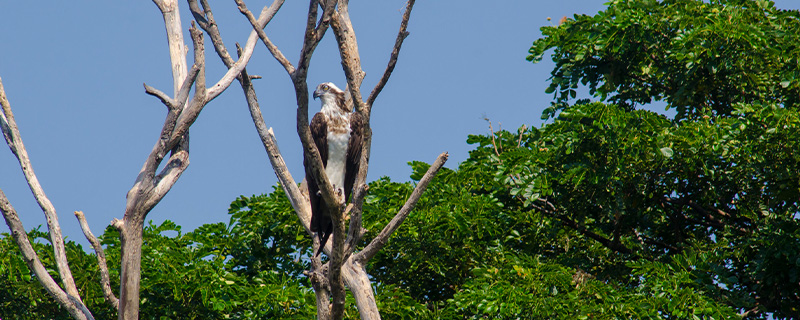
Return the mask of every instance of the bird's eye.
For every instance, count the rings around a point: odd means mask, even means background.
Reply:
[[[322,85],[321,88],[322,90],[326,90],[326,91],[330,88],[326,85]]]

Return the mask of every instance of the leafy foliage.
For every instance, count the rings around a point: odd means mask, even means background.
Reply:
[[[543,27],[544,38],[535,41],[529,60],[537,61],[552,47],[556,63],[549,92],[555,92],[557,100],[543,115],[554,120],[541,127],[470,136],[467,142],[476,146],[456,169],[442,169],[407,220],[366,267],[372,279],[379,307],[385,319],[655,319],[800,318],[800,125],[798,71],[798,12],[777,10],[770,1],[718,0],[707,3],[694,0],[610,1],[608,9],[593,16],[577,16],[557,27]],[[206,225],[185,234],[172,222],[146,226],[143,251],[142,317],[148,319],[313,319],[315,297],[305,276],[312,244],[279,187],[270,194],[238,198],[230,205],[231,222]],[[63,319],[67,316],[39,287],[8,235],[0,239],[0,319]],[[364,207],[365,244],[394,216],[429,165],[411,161],[411,182],[394,182],[385,177],[371,183]],[[68,255],[86,302],[99,318],[113,318],[113,311],[102,301],[94,258],[73,243],[67,243]],[[632,106],[664,98],[680,115],[674,120]],[[102,238],[112,267],[119,264],[119,246],[117,231],[108,228]],[[579,84],[588,85],[594,95],[618,104],[582,102],[569,106]],[[48,244],[33,242],[48,269],[54,267]],[[347,299],[345,319],[359,318],[351,297]],[[34,240],[47,235],[35,228],[29,235]],[[111,269],[113,282],[119,271]]]
[[[665,100],[670,108],[678,109],[678,118],[694,117],[710,110],[721,115],[731,114],[736,103],[776,102],[788,108],[797,108],[800,102],[800,12],[776,9],[772,0],[715,0],[711,1],[689,0],[615,0],[609,2],[608,8],[593,16],[577,15],[558,26],[541,27],[544,37],[534,42],[527,60],[538,62],[549,49],[555,49],[552,57],[556,65],[546,92],[555,94],[557,101],[551,109],[546,110],[546,117],[576,95],[579,84],[588,86],[592,95],[630,109],[637,104],[646,104],[656,100]]]
[[[4,232],[0,238],[0,319],[72,319],[67,311],[55,302],[41,285],[27,265],[13,238]],[[81,247],[70,241],[66,243],[65,249],[69,260],[77,288],[83,294],[81,298],[91,308],[96,318],[109,319],[117,316],[111,306],[105,303],[100,286],[100,276],[95,257],[84,253]],[[49,243],[45,243],[49,238],[47,233],[35,228],[28,233],[29,240],[53,279],[60,283],[53,256],[53,249]]]
[[[388,319],[541,318],[729,318],[748,310],[761,310],[750,317],[796,317],[800,239],[797,202],[800,192],[798,145],[799,113],[772,105],[738,105],[734,117],[708,115],[696,121],[673,122],[649,111],[628,111],[612,105],[593,103],[568,107],[552,124],[515,133],[502,131],[493,136],[471,136],[468,141],[477,145],[457,170],[444,169],[431,184],[415,210],[384,249],[368,265],[383,316]],[[306,269],[311,245],[283,193],[277,187],[271,194],[236,199],[230,206],[231,223],[209,224],[185,234],[171,222],[146,227],[143,257],[143,318],[311,318],[314,314],[314,296],[301,271]],[[3,279],[14,285],[2,294],[3,310],[21,305],[37,307],[21,318],[36,319],[59,312],[12,249],[3,250]],[[413,182],[399,183],[383,178],[372,183],[364,206],[368,240],[394,215],[413,188]],[[84,281],[92,309],[110,312],[100,296],[93,256],[70,244],[70,261],[86,261],[86,268],[76,274],[92,279]],[[103,239],[112,266],[118,264],[119,244],[114,229],[107,229]],[[412,178],[419,178],[428,164],[411,162]],[[348,300],[347,319],[358,318],[353,303]],[[37,249],[47,256],[47,245],[37,244]],[[7,236],[2,245],[13,247]]]
[[[612,105],[594,103],[569,107],[550,125],[505,138],[500,134],[501,143],[521,143],[521,147],[500,154],[496,178],[511,186],[510,192],[527,208],[537,211],[615,253],[607,263],[587,261],[577,265],[602,278],[622,279],[628,271],[614,262],[621,259],[643,279],[632,278],[626,283],[642,286],[662,277],[665,262],[693,272],[682,276],[704,285],[714,299],[738,310],[760,309],[782,316],[798,317],[800,284],[797,280],[800,244],[797,237],[800,193],[800,159],[797,155],[800,123],[799,112],[772,105],[736,105],[735,118],[703,114],[698,121],[673,122],[647,111],[628,111]],[[482,148],[492,148],[489,138],[482,138]],[[676,261],[682,255],[694,257]]]
[[[305,252],[309,250],[310,242],[307,237],[297,238],[294,233],[303,231],[288,203],[280,192],[266,196],[242,197],[231,203],[231,224],[218,223],[204,225],[193,231],[183,234],[180,227],[169,221],[156,225],[151,224],[145,227],[142,259],[141,304],[141,319],[239,319],[312,318],[316,312],[313,292],[303,277],[297,275],[305,266],[296,251]],[[26,266],[12,238],[6,235],[0,240],[0,319],[69,319],[69,315],[50,298]],[[81,247],[67,241],[68,258],[84,301],[98,320],[116,318],[116,312],[104,300],[99,284],[99,273],[95,256],[84,252]],[[111,269],[112,288],[118,288],[119,271],[120,245],[118,232],[110,226],[101,238]],[[36,251],[58,282],[50,245],[35,243]],[[33,239],[43,239],[47,234],[34,229],[29,236]],[[282,210],[267,211],[277,207]]]

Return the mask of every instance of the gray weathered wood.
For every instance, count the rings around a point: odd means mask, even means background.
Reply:
[[[40,282],[59,304],[67,308],[72,316],[79,319],[93,319],[93,317],[82,301],[74,282],[68,263],[63,238],[55,208],[47,197],[35,174],[23,142],[3,86],[0,78],[0,105],[2,109],[0,120],[0,127],[7,144],[17,159],[35,199],[40,206],[45,215],[54,252],[55,261],[64,289],[63,291],[49,275],[39,260],[28,240],[25,230],[14,209],[0,190],[3,204],[2,211],[7,224],[12,230],[15,241],[24,255],[29,268],[33,270]]]
[[[111,289],[110,278],[104,251],[100,243],[91,231],[82,211],[75,211],[74,213],[79,222],[81,228],[85,236],[95,251],[101,276],[101,285],[104,296],[107,302],[113,306],[117,310],[119,310],[119,301]]]
[[[179,20],[180,16],[177,0],[153,0],[161,12],[164,18],[173,69],[173,80],[174,98],[170,98],[156,90],[146,86],[146,92],[156,96],[168,107],[168,113],[160,136],[146,160],[126,198],[126,209],[122,220],[114,220],[111,224],[120,230],[122,254],[119,307],[119,319],[138,319],[141,263],[142,230],[146,216],[165,196],[189,165],[189,136],[188,131],[208,102],[223,92],[244,69],[251,56],[258,38],[255,31],[251,32],[241,58],[234,62],[226,74],[211,87],[206,88],[203,33],[192,26],[190,30],[194,49],[194,65],[187,74],[186,52]],[[189,99],[189,88],[194,83],[195,95]],[[166,157],[167,162],[157,175],[156,170]]]

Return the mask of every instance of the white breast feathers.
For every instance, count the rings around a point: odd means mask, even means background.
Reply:
[[[328,158],[326,168],[325,170],[328,177],[335,190],[344,194],[344,184],[346,165],[346,159],[347,149],[350,137],[349,126],[346,131],[342,133],[338,133],[335,131],[329,131],[327,136],[328,146]]]

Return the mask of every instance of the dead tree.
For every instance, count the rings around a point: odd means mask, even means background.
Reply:
[[[347,0],[310,0],[302,50],[296,65],[292,64],[269,38],[263,30],[283,4],[284,0],[277,0],[262,9],[257,18],[241,0],[235,0],[239,9],[254,28],[243,48],[237,45],[238,60],[234,60],[227,51],[207,0],[188,0],[194,19],[190,31],[194,51],[194,64],[188,68],[177,0],[153,0],[163,15],[166,30],[173,75],[173,96],[145,84],[145,92],[156,97],[167,107],[165,121],[159,137],[126,197],[126,208],[122,220],[116,219],[111,224],[120,231],[122,252],[119,299],[112,292],[103,250],[89,229],[82,212],[75,213],[87,238],[95,249],[101,271],[102,287],[107,301],[119,310],[119,319],[138,319],[143,227],[147,215],[169,191],[189,165],[189,129],[206,105],[230,86],[233,80],[238,80],[244,91],[252,118],[279,181],[307,232],[311,235],[309,200],[290,174],[278,149],[274,134],[265,124],[251,79],[245,68],[259,39],[286,70],[295,88],[297,104],[297,128],[313,177],[320,187],[321,194],[328,203],[340,203],[341,210],[331,209],[334,225],[333,240],[323,248],[330,259],[324,265],[318,255],[311,258],[312,269],[305,273],[310,277],[317,298],[318,319],[342,319],[347,286],[354,296],[362,319],[379,319],[380,315],[364,265],[386,244],[390,236],[410,213],[429,183],[447,159],[446,152],[440,155],[417,185],[412,194],[397,214],[370,243],[356,253],[357,245],[366,231],[361,224],[363,201],[367,191],[366,179],[372,138],[369,123],[372,106],[394,70],[402,43],[409,34],[406,30],[415,0],[408,1],[387,67],[377,84],[365,100],[359,88],[366,74],[362,71],[354,29],[350,20]],[[347,104],[362,115],[365,123],[361,165],[357,174],[352,202],[346,208],[334,194],[308,128],[308,66],[315,49],[328,30],[332,29],[337,42],[347,83]],[[31,190],[46,216],[59,276],[62,280],[61,287],[49,275],[34,251],[15,210],[0,189],[0,209],[28,265],[48,292],[77,319],[94,319],[81,299],[71,274],[55,209],[46,196],[34,173],[0,79],[0,128],[8,145],[19,161]],[[204,33],[195,27],[195,22],[211,39],[215,50],[228,70],[214,86],[206,87]],[[321,246],[315,237],[313,252]],[[345,217],[349,217],[349,227],[345,227]]]
[[[319,256],[311,256],[312,270],[305,272],[310,278],[316,294],[318,319],[342,319],[347,285],[354,297],[362,319],[380,319],[371,284],[363,266],[385,245],[392,234],[410,213],[429,183],[447,159],[447,153],[442,153],[417,185],[412,194],[396,215],[368,245],[356,253],[356,247],[366,231],[362,226],[362,205],[367,189],[366,181],[372,138],[369,122],[374,102],[388,81],[395,67],[402,44],[408,35],[407,26],[415,0],[408,1],[400,23],[400,27],[385,70],[377,84],[365,100],[362,95],[360,87],[366,73],[362,70],[355,32],[350,19],[348,0],[310,0],[303,46],[297,64],[293,65],[270,39],[264,30],[265,24],[260,23],[247,8],[243,0],[235,0],[240,10],[248,19],[262,41],[272,55],[285,69],[294,85],[297,103],[297,131],[314,178],[326,203],[339,203],[325,173],[319,152],[312,140],[308,124],[308,92],[307,75],[309,63],[316,47],[330,26],[337,41],[343,69],[347,79],[347,104],[361,114],[365,124],[360,166],[354,186],[353,198],[350,205],[331,206],[333,225],[333,239],[324,249],[330,260],[323,265]],[[284,190],[305,228],[310,235],[310,208],[308,199],[289,173],[281,156],[273,133],[264,122],[250,78],[244,70],[239,79],[245,93],[254,123],[274,169]],[[196,17],[201,15],[207,24],[201,24],[213,39],[219,35],[207,0],[201,0],[203,7],[202,13],[195,4],[193,11]],[[312,252],[316,252],[320,244],[315,238]],[[345,228],[345,217],[349,217],[349,227]],[[223,61],[227,59],[224,54],[219,54]]]
[[[75,212],[85,234],[96,251],[101,269],[104,293],[109,303],[119,310],[119,319],[138,319],[141,266],[141,252],[143,229],[146,216],[173,186],[189,165],[189,128],[195,121],[205,105],[224,91],[244,69],[258,41],[256,33],[252,32],[240,59],[234,62],[226,74],[211,87],[206,87],[203,33],[193,26],[190,30],[194,52],[194,65],[187,69],[186,52],[177,0],[153,0],[163,15],[167,36],[173,76],[173,95],[169,96],[158,89],[145,85],[145,92],[158,98],[167,108],[165,121],[160,135],[127,196],[125,213],[122,220],[115,219],[111,224],[120,231],[122,249],[120,299],[116,298],[111,290],[104,255],[101,247],[88,228],[83,213]],[[11,110],[10,104],[0,81],[0,102],[2,106],[0,125],[6,142],[18,160],[31,190],[46,216],[57,267],[63,288],[58,285],[49,275],[34,251],[16,212],[0,189],[0,209],[28,265],[51,296],[76,319],[94,319],[81,299],[70,271],[64,247],[64,243],[55,209],[46,196],[33,170]],[[194,94],[190,97],[191,86],[194,86]],[[156,172],[163,162],[163,168]]]

